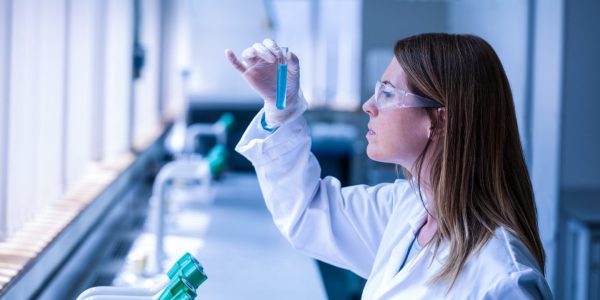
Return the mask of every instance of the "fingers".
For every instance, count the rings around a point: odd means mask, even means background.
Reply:
[[[252,62],[261,59],[269,63],[273,63],[277,61],[282,58],[282,52],[280,48],[273,40],[269,39],[265,39],[262,43],[255,43],[250,47],[243,51],[242,56],[246,61]]]
[[[276,62],[276,58],[275,54],[264,45],[260,43],[255,43],[253,46],[255,52],[257,56],[270,63],[272,63]]]
[[[288,52],[288,57],[286,58],[288,62],[288,71],[294,74],[298,74],[299,72],[299,60],[297,56],[292,52]]]
[[[225,54],[234,67],[241,72],[247,72],[248,66],[252,66],[261,60],[265,61],[269,63],[274,63],[283,59],[283,53],[280,47],[271,39],[266,39],[261,43],[255,43],[250,47],[244,50],[242,54],[243,61],[240,61],[231,50],[227,49]],[[286,61],[292,58],[296,60],[292,62],[297,73],[298,70],[298,59],[295,55],[288,52],[288,54],[285,58]]]
[[[257,56],[256,50],[252,47],[248,47],[250,48],[246,48],[242,53],[242,57],[245,61],[246,60],[256,59],[258,55]]]
[[[283,56],[283,54],[281,48],[272,40],[267,38],[263,41],[263,45],[274,55],[276,60],[278,61],[282,60]]]
[[[235,54],[234,54],[232,50],[228,49],[226,49],[225,52],[225,54],[227,58],[234,67],[239,71],[243,73],[247,70],[247,68],[245,64],[239,61]]]

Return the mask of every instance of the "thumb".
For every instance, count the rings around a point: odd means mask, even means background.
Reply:
[[[239,60],[233,52],[232,50],[228,49],[225,50],[225,55],[230,62],[239,72],[244,73],[247,69],[247,67],[241,62]]]
[[[289,55],[288,66],[289,72],[293,73],[294,74],[298,74],[299,72],[299,60],[297,56],[292,52],[290,52]]]

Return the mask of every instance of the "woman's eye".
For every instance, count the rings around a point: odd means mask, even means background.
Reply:
[[[386,99],[390,99],[394,97],[394,96],[393,92],[384,90],[383,92],[382,90],[382,94]]]

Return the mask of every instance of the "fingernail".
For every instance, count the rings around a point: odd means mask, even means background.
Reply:
[[[273,40],[268,38],[266,38],[263,42],[263,43],[268,45],[269,46],[273,46],[275,44]]]

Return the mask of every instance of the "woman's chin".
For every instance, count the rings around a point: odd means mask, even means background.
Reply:
[[[401,161],[398,160],[398,158],[385,153],[384,151],[383,154],[380,148],[379,150],[376,146],[369,144],[366,149],[366,153],[368,158],[374,161],[384,163],[401,164]]]
[[[366,153],[369,159],[376,161],[382,162],[382,158],[381,155],[374,146],[369,144],[366,149]]]

